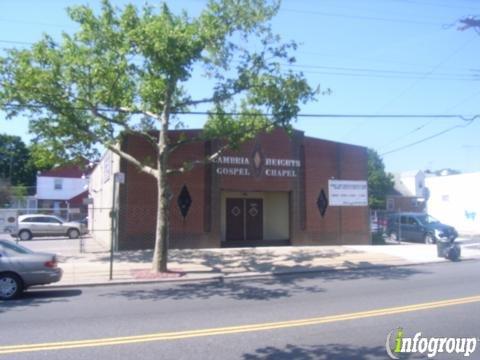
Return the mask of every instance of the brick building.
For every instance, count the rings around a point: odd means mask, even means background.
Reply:
[[[226,152],[214,163],[198,166],[186,173],[169,175],[169,183],[172,194],[170,213],[170,248],[210,248],[230,246],[362,244],[370,244],[369,219],[366,188],[367,170],[366,148],[307,137],[299,130],[290,135],[279,129],[270,133],[261,134],[235,151]],[[157,201],[156,181],[148,175],[141,173],[133,166],[112,153],[106,153],[90,178],[90,195],[93,200],[91,209],[108,207],[112,200],[113,174],[118,171],[125,173],[125,183],[119,186],[118,197],[119,218],[118,237],[118,249],[153,248]],[[169,164],[171,168],[179,167],[186,161],[202,160],[217,151],[222,144],[218,141],[199,141],[181,146],[172,153]],[[122,149],[138,158],[154,158],[154,151],[149,143],[139,137],[127,136],[120,145]],[[95,214],[92,226],[107,228],[110,221],[107,210],[102,214]],[[171,131],[171,141],[175,142],[180,134],[193,137],[199,134],[199,130]],[[109,235],[104,232],[99,233],[107,242]],[[189,211],[182,215],[182,209]]]

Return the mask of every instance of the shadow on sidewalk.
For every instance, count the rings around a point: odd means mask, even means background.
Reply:
[[[262,273],[285,270],[298,271],[303,269],[312,267],[311,263],[317,259],[337,259],[343,256],[346,256],[363,253],[361,251],[351,250],[344,250],[340,251],[332,249],[304,250],[294,250],[287,252],[278,252],[266,250],[259,250],[255,248],[233,250],[225,249],[219,251],[203,250],[170,250],[169,255],[169,263],[177,265],[188,265],[192,264],[210,268],[212,272],[223,272],[227,273],[234,272],[257,272]],[[151,264],[153,256],[153,250],[141,250],[139,251],[125,251],[114,254],[114,262],[120,262],[140,264]],[[97,261],[104,262],[108,262],[110,258],[108,254],[104,254],[104,256],[99,257]]]
[[[68,302],[69,298],[78,296],[82,294],[82,291],[77,289],[69,290],[53,290],[33,289],[28,291],[27,291],[18,298],[13,300],[5,301],[0,301],[0,313],[5,312],[12,310],[21,310],[25,307],[37,307],[49,303]]]
[[[156,284],[147,289],[143,288],[138,288],[130,290],[114,291],[101,296],[114,298],[119,297],[124,297],[130,300],[148,300],[161,301],[167,299],[178,300],[191,299],[207,299],[215,297],[222,297],[236,300],[265,301],[291,297],[297,294],[306,293],[321,293],[327,291],[322,287],[318,286],[323,282],[365,279],[390,280],[408,278],[415,275],[430,273],[425,271],[403,267],[382,268],[378,268],[319,272],[315,273],[274,275],[268,278],[233,279],[223,278],[207,281],[171,284]],[[320,280],[316,284],[309,280]]]
[[[347,344],[334,344],[311,346],[287,345],[283,348],[278,348],[272,346],[256,349],[254,353],[247,353],[243,355],[242,359],[247,360],[288,360],[292,359],[299,360],[348,360],[348,359],[363,360],[386,359],[387,357],[385,346],[370,347],[362,346],[354,346]],[[412,356],[402,356],[402,359],[408,359]]]

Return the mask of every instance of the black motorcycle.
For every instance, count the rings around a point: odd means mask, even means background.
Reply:
[[[461,256],[461,247],[455,242],[455,238],[450,238],[452,239],[441,239],[437,240],[437,253],[438,257],[440,257],[448,259],[452,261],[459,261]]]

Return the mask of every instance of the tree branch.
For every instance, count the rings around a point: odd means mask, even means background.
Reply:
[[[227,150],[230,148],[230,144],[225,144],[227,145],[224,145],[218,150],[213,154],[209,156],[203,160],[197,160],[186,162],[185,165],[179,168],[173,169],[168,169],[167,172],[168,175],[173,174],[182,174],[186,172],[191,170],[197,166],[202,165],[204,165],[212,163]]]
[[[134,129],[132,128],[127,124],[123,122],[116,120],[113,118],[107,116],[98,111],[98,108],[90,104],[90,107],[93,115],[102,119],[106,121],[122,127],[124,128],[126,132],[143,137],[151,144],[153,145],[155,149],[158,149],[157,141],[156,138],[150,135],[146,132],[142,132]]]
[[[141,162],[134,157],[127,153],[119,149],[113,145],[110,145],[106,144],[105,146],[114,153],[126,160],[143,172],[153,176],[154,176],[157,180],[159,176],[158,174],[158,170],[151,167],[147,165],[142,164]]]
[[[120,107],[119,110],[123,112],[128,113],[142,114],[146,116],[151,117],[157,120],[161,120],[161,117],[158,115],[152,112],[145,110],[137,109],[133,109],[125,107]]]

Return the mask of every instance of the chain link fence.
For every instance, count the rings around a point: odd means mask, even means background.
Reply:
[[[79,208],[44,209],[6,208],[0,209],[0,238],[21,241],[49,241],[53,244],[52,240],[68,240],[71,244],[78,243],[78,245],[72,246],[72,249],[79,248],[79,252],[107,251],[110,249],[112,229],[111,216],[112,208],[93,208],[81,207]],[[53,215],[61,221],[56,221],[47,216],[45,218],[37,216],[29,220],[24,226],[18,222],[20,215]],[[22,240],[19,235],[23,228],[29,232],[29,236],[25,236]],[[67,245],[58,243],[58,247],[65,250]],[[78,229],[78,233],[70,230],[72,229]]]
[[[388,219],[393,213],[392,211],[372,209],[370,211],[370,228],[372,239],[372,243],[375,245],[383,245],[389,236],[388,229]]]

